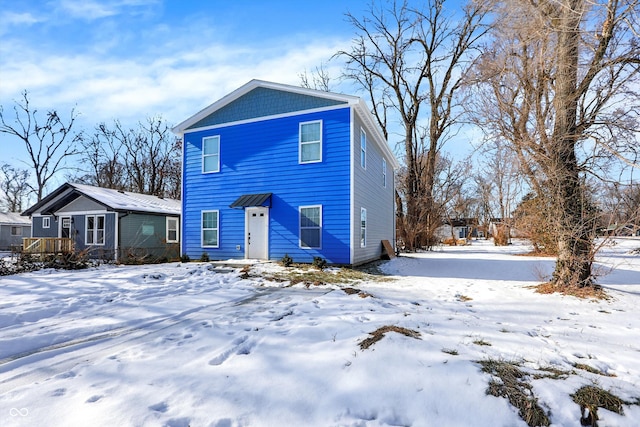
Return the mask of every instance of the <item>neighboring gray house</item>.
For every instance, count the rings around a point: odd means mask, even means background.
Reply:
[[[180,239],[180,216],[181,204],[179,200],[167,199],[154,196],[78,184],[66,183],[21,214],[31,217],[32,231],[28,246],[37,244],[32,238],[71,238],[75,252],[88,251],[90,257],[123,261],[132,260],[148,260],[177,259],[180,255],[179,245]]]
[[[7,212],[7,213],[0,212],[0,250],[5,251],[20,248],[22,244],[22,237],[29,237],[31,232],[31,221],[28,219],[23,217],[18,213]]]

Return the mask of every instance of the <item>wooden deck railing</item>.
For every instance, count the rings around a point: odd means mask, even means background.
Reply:
[[[74,250],[72,238],[23,238],[23,253],[44,254],[49,254],[70,253]]]

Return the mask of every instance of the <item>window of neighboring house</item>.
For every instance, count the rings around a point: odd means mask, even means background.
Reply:
[[[86,229],[86,245],[104,245],[105,229],[105,215],[88,215],[85,217]]]
[[[202,247],[211,247],[215,248],[219,247],[219,212],[216,210],[212,211],[202,211],[202,234]]]
[[[299,163],[305,163],[322,162],[322,121],[315,121],[311,122],[300,123],[299,128]]]
[[[203,138],[202,159],[202,173],[212,173],[220,171],[220,136],[215,136],[211,137]]]
[[[382,165],[383,183],[383,187],[387,188],[387,164],[385,159],[383,159],[382,161]]]
[[[361,166],[362,168],[366,168],[366,151],[367,147],[366,134],[362,128],[361,130],[361,136],[360,141],[361,139],[360,150]]]
[[[361,208],[361,222],[360,243],[360,247],[364,248],[365,246],[366,248],[366,239],[367,217],[367,212],[365,208]]]
[[[299,211],[300,213],[300,248],[321,248],[322,215],[322,206],[318,205],[319,206],[301,206]]]
[[[11,235],[14,236],[21,236],[22,234],[22,227],[20,226],[11,226]]]
[[[50,228],[50,217],[43,217],[42,220],[42,228]]]
[[[167,243],[176,243],[179,241],[178,236],[178,222],[179,224],[178,218],[167,217],[166,221],[166,239]]]

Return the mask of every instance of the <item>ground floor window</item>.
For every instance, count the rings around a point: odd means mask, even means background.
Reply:
[[[178,236],[178,225],[179,221],[178,218],[171,217],[167,217],[166,222],[166,239],[167,243],[176,243],[179,241]]]
[[[321,248],[322,213],[322,208],[321,204],[316,206],[300,206],[300,248]]]
[[[361,222],[360,243],[360,247],[364,248],[365,246],[366,248],[366,239],[367,217],[367,211],[365,208],[361,208]]]
[[[202,222],[201,231],[202,247],[211,247],[215,248],[219,247],[219,213],[216,209],[212,211],[202,211]]]
[[[85,223],[86,223],[86,245],[104,245],[105,227],[105,215],[87,215]]]
[[[21,236],[22,234],[22,227],[20,226],[12,226],[11,229],[11,235],[14,236]]]

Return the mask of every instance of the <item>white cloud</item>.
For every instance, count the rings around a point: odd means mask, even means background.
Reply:
[[[79,18],[89,20],[99,19],[117,15],[125,11],[130,12],[130,8],[140,7],[144,7],[157,4],[158,0],[123,0],[119,1],[75,0],[63,0],[58,3],[57,8],[66,15],[75,18]]]
[[[271,49],[250,48],[246,46],[210,45],[205,48],[195,45],[177,52],[166,52],[163,56],[150,58],[148,54],[124,59],[90,54],[70,56],[46,55],[36,51],[21,51],[3,65],[3,81],[8,82],[0,87],[0,96],[3,100],[16,99],[22,90],[28,90],[34,97],[33,105],[65,111],[75,106],[90,127],[101,121],[109,121],[115,118],[125,121],[143,120],[150,115],[161,114],[172,123],[178,123],[250,80],[255,78],[297,85],[300,81],[299,74],[305,70],[312,70],[340,48],[341,40],[330,42],[310,42],[305,45],[293,44]]]

